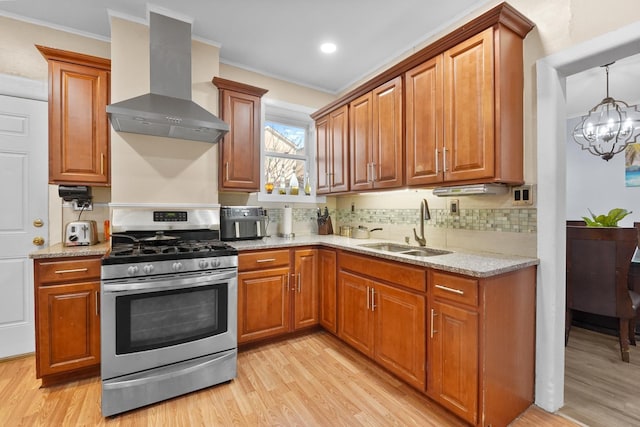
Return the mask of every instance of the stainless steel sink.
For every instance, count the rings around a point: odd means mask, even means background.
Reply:
[[[418,247],[392,243],[370,243],[368,244],[361,244],[360,246],[385,252],[389,252],[412,256],[425,257],[452,253],[449,251],[436,249],[423,247]]]

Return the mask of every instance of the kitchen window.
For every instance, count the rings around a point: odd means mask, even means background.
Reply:
[[[263,105],[261,157],[261,189],[257,196],[259,201],[275,201],[305,203],[323,202],[316,197],[314,180],[315,172],[315,141],[314,123],[309,114],[314,110],[303,107],[284,103],[277,101],[263,99]],[[292,191],[292,183],[297,182],[298,187]]]

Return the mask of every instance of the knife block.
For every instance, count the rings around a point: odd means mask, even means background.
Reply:
[[[323,218],[318,219],[318,234],[321,235],[329,235],[333,234],[333,229],[332,224],[331,217],[327,217],[326,219],[321,219]]]

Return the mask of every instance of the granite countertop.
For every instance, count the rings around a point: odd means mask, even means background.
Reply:
[[[318,245],[339,249],[343,249],[380,258],[461,274],[479,278],[489,277],[517,270],[538,264],[539,260],[534,258],[488,253],[469,252],[462,250],[455,250],[448,254],[425,257],[413,256],[367,248],[359,245],[374,243],[399,243],[378,239],[356,239],[333,235],[304,235],[288,239],[277,237],[266,237],[259,240],[254,240],[227,242],[241,252],[251,250],[284,248],[301,246]]]
[[[85,246],[65,247],[61,242],[30,253],[28,257],[34,259],[49,258],[69,257],[92,256],[103,256],[109,250],[110,246],[109,242],[99,242],[97,245]]]
[[[450,253],[426,257],[413,256],[373,249],[361,246],[362,244],[381,243],[399,243],[380,239],[356,239],[335,235],[303,235],[288,239],[277,237],[267,237],[257,240],[226,242],[240,251],[285,248],[303,246],[318,245],[331,248],[348,250],[353,252],[389,260],[461,274],[479,278],[494,276],[538,264],[539,260],[535,258],[522,257],[491,253],[470,252],[462,250],[454,250]],[[61,242],[30,253],[29,257],[33,259],[84,256],[104,256],[108,251],[110,246],[108,242],[101,242],[95,245],[88,246],[65,247]]]

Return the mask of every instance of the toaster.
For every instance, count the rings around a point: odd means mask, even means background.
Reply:
[[[97,225],[96,221],[90,220],[84,221],[75,221],[67,223],[65,233],[64,246],[86,246],[98,243]]]
[[[222,206],[220,216],[220,236],[221,240],[241,240],[260,239],[266,236],[268,221],[266,210],[261,207],[253,206]]]

